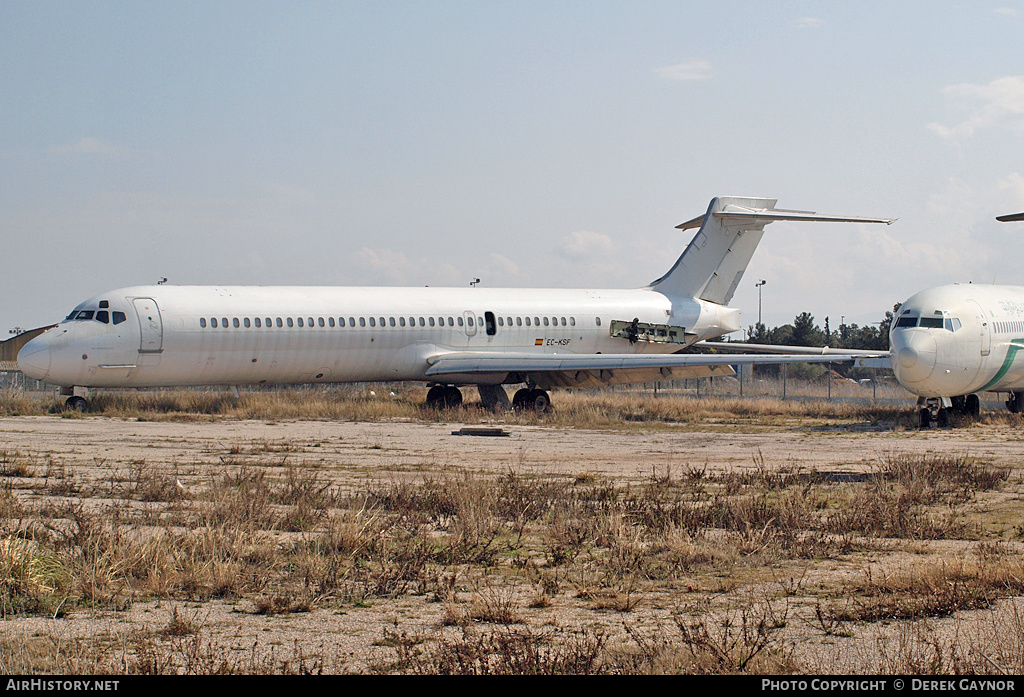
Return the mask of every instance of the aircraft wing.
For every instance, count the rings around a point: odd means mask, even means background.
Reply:
[[[830,356],[832,361],[842,361],[844,356],[847,360],[853,359],[856,367],[891,369],[891,352],[885,351],[823,347],[812,347],[785,345],[775,345],[753,344],[737,342],[712,342],[706,341],[694,344],[695,346],[726,350],[743,351],[755,351],[767,354],[798,354],[810,356]]]
[[[596,386],[697,377],[726,376],[735,374],[732,366],[767,364],[845,362],[854,361],[857,357],[851,355],[703,354],[540,354],[518,353],[454,352],[430,357],[426,377],[433,379],[472,383],[486,377],[498,382],[503,375],[515,374],[531,380],[542,387]]]
[[[996,220],[1003,222],[1024,221],[1024,212],[1021,213],[1011,214],[1001,216],[997,216]]]

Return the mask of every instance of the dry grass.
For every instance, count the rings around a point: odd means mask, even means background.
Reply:
[[[279,419],[309,419],[366,421],[405,420],[449,421],[453,414],[494,416],[481,407],[474,388],[463,388],[466,402],[457,410],[438,410],[424,406],[425,388],[397,384],[391,385],[328,386],[284,389],[256,389],[241,392],[238,397],[226,390],[161,390],[149,391],[115,390],[95,391],[89,398],[89,414],[144,420]],[[754,420],[771,425],[785,419],[804,418],[863,422],[910,428],[916,427],[916,414],[912,408],[827,399],[814,384],[804,384],[801,391],[798,384],[790,385],[790,399],[767,395],[754,398],[729,395],[661,392],[659,397],[649,390],[587,391],[560,390],[553,394],[554,411],[546,413],[521,412],[504,414],[501,421],[512,424],[542,424],[579,428],[648,428],[654,424],[704,423],[725,420],[735,424]],[[0,394],[0,415],[61,413],[68,418],[81,418],[77,412],[63,412],[62,402],[49,395],[24,396]],[[797,392],[813,393],[814,399],[793,399]],[[869,390],[858,397],[870,400]]]
[[[867,477],[839,483],[811,472],[772,467],[762,461],[749,471],[713,473],[697,468],[653,473],[642,485],[619,486],[598,477],[529,477],[511,470],[498,477],[458,474],[370,483],[341,491],[319,472],[296,465],[257,466],[250,462],[220,468],[186,491],[155,486],[152,464],[136,460],[122,476],[95,483],[79,482],[58,462],[21,468],[16,453],[5,456],[37,495],[24,502],[9,488],[0,554],[0,600],[3,616],[59,616],[93,607],[120,613],[141,600],[204,601],[217,598],[250,599],[254,613],[270,616],[310,612],[318,608],[358,608],[368,603],[421,595],[445,605],[443,625],[459,628],[459,633],[412,639],[396,631],[384,634],[386,653],[368,668],[383,672],[438,673],[792,672],[802,669],[799,648],[785,632],[797,614],[823,635],[848,636],[850,626],[902,620],[925,622],[992,605],[1024,592],[1024,567],[1009,543],[977,543],[974,554],[904,568],[896,573],[869,572],[860,580],[828,589],[805,587],[806,566],[795,580],[784,571],[795,562],[807,565],[925,539],[976,540],[986,532],[968,521],[968,506],[1008,485],[1007,473],[962,456],[885,455]],[[217,644],[198,614],[174,610],[161,630],[110,639],[122,654],[116,665],[99,661],[99,643],[77,658],[55,658],[52,647],[19,651],[13,664],[29,672],[46,670],[187,673],[344,671],[344,665],[306,656],[214,660]],[[527,620],[530,612],[571,605],[578,612],[621,616],[628,640],[611,642],[607,633],[555,625],[540,631]],[[671,622],[642,629],[637,612],[675,597]],[[885,665],[918,665],[909,641],[902,648],[884,647]],[[940,665],[966,665],[967,648],[944,646]],[[251,457],[278,458],[274,448]]]
[[[3,618],[60,618],[97,609],[118,616],[141,603],[160,601],[167,608],[157,625],[70,638],[56,626],[49,635],[0,639],[0,671],[19,673],[155,673],[166,674],[367,672],[490,674],[785,673],[830,669],[806,653],[809,638],[874,643],[870,656],[840,672],[1016,672],[1024,670],[1024,622],[1012,601],[1024,593],[1019,535],[976,514],[995,500],[1019,499],[1020,477],[964,454],[883,453],[863,475],[843,478],[755,458],[752,467],[717,472],[693,465],[654,470],[640,483],[622,484],[585,472],[572,476],[528,475],[512,466],[497,477],[460,470],[338,485],[327,470],[292,455],[303,448],[284,440],[225,443],[218,464],[163,462],[158,455],[122,463],[97,462],[90,478],[53,456],[0,451],[0,612]],[[360,662],[305,646],[259,646],[240,654],[207,622],[203,604],[223,599],[267,620],[324,612],[349,613],[373,606],[399,606],[415,597],[435,606],[438,619],[430,631],[411,632],[382,623],[375,657]],[[763,424],[796,417],[843,423],[902,419],[886,411],[839,405],[758,400],[739,406],[725,398],[672,399],[616,393],[561,395],[555,415],[510,414],[507,422],[633,428],[644,418],[666,425],[716,419]],[[387,405],[326,392],[305,404],[291,393],[234,396],[170,392],[149,403],[121,393],[93,405],[103,413],[138,418],[285,418],[444,419],[401,396]],[[991,646],[969,631],[941,630],[970,612],[1009,612]]]

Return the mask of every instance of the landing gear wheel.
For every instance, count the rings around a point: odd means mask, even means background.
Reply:
[[[1022,405],[1021,393],[1013,392],[1005,403],[1008,410],[1012,413],[1020,413]]]
[[[538,412],[545,412],[551,410],[551,401],[547,392],[541,389],[530,389],[524,388],[517,391],[513,398],[513,408],[519,410],[532,410]]]
[[[980,397],[976,394],[968,394],[965,399],[965,413],[972,418],[978,418],[980,415]]]
[[[84,412],[87,407],[87,403],[86,399],[80,396],[70,396],[65,402],[65,409],[73,411]]]
[[[429,389],[425,401],[425,405],[432,408],[441,408],[445,388],[443,386],[435,385]]]
[[[925,408],[920,410],[920,429],[928,429],[931,424],[931,413],[929,409]]]
[[[526,388],[522,388],[515,393],[512,401],[513,409],[518,410],[525,409],[531,392],[531,390]]]
[[[538,389],[531,391],[530,399],[528,403],[530,407],[537,412],[541,413],[549,411],[551,407],[551,401],[547,392],[543,390]]]
[[[936,420],[938,428],[944,428],[948,427],[949,423],[949,415],[948,410],[944,408],[940,408],[937,415]]]
[[[456,408],[462,405],[462,396],[461,391],[456,387],[452,386],[448,386],[443,388],[442,404],[443,408]]]

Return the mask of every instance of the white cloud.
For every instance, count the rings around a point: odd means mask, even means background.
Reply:
[[[600,257],[610,255],[613,250],[613,244],[611,238],[603,234],[587,231],[576,231],[564,237],[559,246],[559,251],[562,256],[572,260]]]
[[[966,105],[970,110],[970,114],[966,120],[952,127],[947,127],[934,122],[926,124],[927,128],[940,137],[952,140],[958,140],[971,137],[976,130],[995,127],[1016,130],[1024,130],[1024,76],[1010,76],[994,80],[987,85],[979,85],[964,83],[945,87],[940,91],[949,99]]]
[[[95,137],[83,137],[74,143],[51,147],[50,152],[54,154],[63,155],[69,154],[80,155],[90,155],[94,154],[105,155],[126,155],[129,151],[122,146],[116,145]]]
[[[700,60],[694,60],[692,61],[672,66],[667,66],[656,69],[655,73],[660,77],[667,80],[680,81],[692,81],[709,79],[714,76],[714,70],[712,65],[708,61]]]
[[[817,29],[822,27],[825,25],[825,21],[819,18],[809,17],[805,17],[795,20],[794,24],[797,28],[810,29]]]

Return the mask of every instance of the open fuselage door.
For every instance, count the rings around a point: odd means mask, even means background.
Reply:
[[[137,314],[140,328],[140,353],[160,353],[163,349],[163,326],[159,308],[155,300],[151,298],[134,298],[132,301]]]

